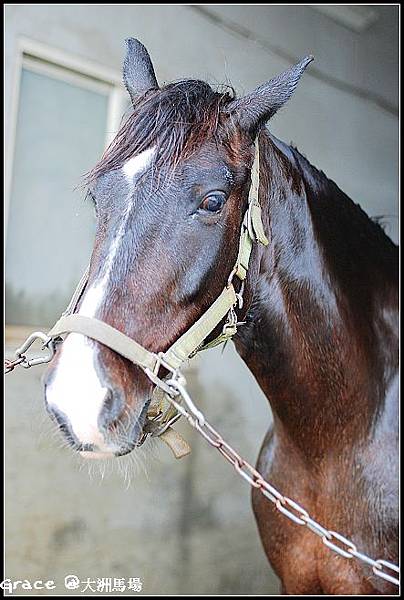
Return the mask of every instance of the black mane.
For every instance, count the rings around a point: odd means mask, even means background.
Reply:
[[[329,266],[333,263],[333,268],[337,270],[342,278],[346,278],[347,274],[351,274],[357,285],[366,284],[376,286],[376,280],[380,278],[381,285],[388,280],[396,282],[398,270],[398,249],[377,220],[370,218],[364,210],[339,188],[337,184],[314,166],[295,147],[291,146],[290,150],[293,156],[295,165],[305,185],[307,199],[317,236],[326,254],[329,258]]]

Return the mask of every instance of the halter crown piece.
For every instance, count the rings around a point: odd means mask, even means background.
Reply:
[[[148,414],[153,420],[146,423],[144,439],[147,435],[159,436],[170,446],[177,458],[189,453],[190,448],[177,432],[171,429],[171,424],[181,416],[172,406],[163,414],[162,406],[164,395],[173,391],[159,377],[159,372],[162,367],[178,378],[181,365],[201,350],[216,346],[231,339],[237,332],[237,317],[234,309],[237,304],[241,308],[243,300],[242,295],[254,241],[266,246],[269,242],[264,232],[259,201],[259,145],[256,139],[254,160],[251,171],[251,181],[247,209],[242,223],[237,260],[225,287],[217,299],[197,321],[164,352],[156,354],[148,350],[120,331],[100,320],[73,313],[88,281],[89,266],[79,283],[67,308],[48,334],[50,341],[68,333],[80,333],[105,345],[141,368],[156,386],[159,405],[157,409],[155,404],[150,406]],[[220,335],[208,343],[204,341],[227,315],[227,318]],[[240,293],[236,293],[232,283],[235,276],[241,281]]]

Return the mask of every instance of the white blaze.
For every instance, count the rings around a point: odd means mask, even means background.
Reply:
[[[98,418],[104,403],[108,389],[101,384],[94,365],[94,353],[96,346],[92,340],[81,334],[71,333],[67,337],[62,345],[60,357],[55,372],[46,392],[48,406],[53,406],[64,414],[79,442],[96,444],[99,449],[105,452],[114,452],[113,448],[108,448],[98,427]],[[100,279],[86,292],[78,314],[90,317],[94,317],[108,290],[108,284],[115,259],[125,233],[127,223],[132,206],[132,186],[134,177],[142,172],[148,167],[155,152],[155,148],[151,148],[126,162],[122,170],[130,188],[124,214],[118,230],[107,255],[107,259],[101,273]]]
[[[129,182],[132,183],[133,179],[135,175],[140,173],[146,169],[150,164],[152,158],[156,152],[156,148],[153,147],[144,151],[140,154],[131,159],[126,162],[122,169]]]

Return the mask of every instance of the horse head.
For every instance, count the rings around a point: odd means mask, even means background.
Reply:
[[[152,352],[164,351],[205,312],[224,289],[237,257],[240,228],[247,205],[255,139],[266,122],[288,100],[312,57],[307,58],[242,98],[236,99],[231,90],[215,91],[204,81],[185,80],[159,87],[148,52],[140,42],[129,38],[123,69],[124,82],[133,104],[133,110],[100,161],[87,177],[89,195],[95,205],[97,228],[86,289],[75,310],[78,314],[103,321],[122,332]],[[79,333],[70,333],[59,349],[45,376],[46,407],[73,447],[84,455],[95,457],[119,456],[132,450],[142,437],[153,386],[140,368],[104,345]],[[244,306],[237,316],[242,319],[251,300],[253,283],[259,269],[258,250],[254,249],[254,259],[246,281]]]

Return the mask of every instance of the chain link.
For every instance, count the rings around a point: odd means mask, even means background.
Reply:
[[[4,374],[10,373],[10,372],[14,370],[15,367],[19,365],[26,360],[26,356],[22,356],[12,361],[12,360],[8,359],[4,359]]]
[[[296,502],[280,493],[276,488],[269,484],[257,470],[237,453],[207,421],[203,414],[197,409],[194,415],[191,406],[195,406],[191,400],[187,391],[184,396],[185,385],[174,385],[168,380],[167,385],[172,388],[172,395],[166,397],[187,420],[191,426],[197,430],[211,446],[218,450],[222,455],[235,469],[238,474],[253,487],[259,489],[264,496],[271,501],[279,512],[295,523],[306,527],[321,538],[323,544],[330,550],[347,559],[355,558],[371,566],[374,574],[398,586],[401,582],[394,575],[399,573],[399,567],[391,562],[382,559],[374,560],[365,554],[358,551],[355,544],[344,536],[324,527],[312,518],[307,511]],[[190,412],[176,400],[181,395]],[[392,574],[385,572],[389,570]]]

